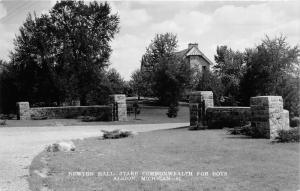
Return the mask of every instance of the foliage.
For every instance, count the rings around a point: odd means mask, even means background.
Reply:
[[[118,129],[117,130],[109,131],[101,130],[103,133],[103,139],[116,139],[123,138],[131,136],[133,136],[133,133],[130,131],[122,131]]]
[[[207,129],[207,126],[202,124],[203,123],[197,123],[196,125],[192,126],[189,127],[189,130],[203,130]]]
[[[7,125],[6,120],[0,120],[0,126],[3,126]]]
[[[279,130],[278,133],[278,137],[276,137],[276,141],[279,142],[300,142],[300,127],[294,127],[296,128],[292,128],[288,130]]]
[[[241,97],[244,104],[248,104],[250,97],[261,95],[282,95],[285,103],[284,107],[299,116],[299,101],[300,97],[299,76],[299,46],[291,47],[286,41],[286,37],[282,36],[271,39],[267,36],[260,45],[252,49],[247,49],[245,52],[245,74],[241,80]]]
[[[272,39],[267,36],[263,39],[261,43],[253,48],[247,48],[244,52],[234,51],[226,46],[217,46],[217,53],[215,56],[216,65],[214,67],[214,73],[221,82],[221,94],[220,99],[221,105],[249,105],[250,97],[264,95],[279,95],[283,97],[284,103],[284,108],[289,110],[291,116],[300,116],[300,65],[299,61],[300,51],[298,46],[291,47],[287,42],[285,36],[281,35]]]
[[[169,118],[173,118],[177,117],[178,110],[178,106],[174,104],[171,104],[168,109],[167,115]]]
[[[249,124],[248,122],[248,124],[241,126],[236,126],[233,128],[228,128],[227,131],[229,134],[236,135],[242,135],[249,136],[255,138],[260,138],[264,136],[257,130],[258,129],[252,127],[250,122]]]
[[[5,97],[10,103],[14,103],[18,100],[25,100],[31,103],[40,102],[45,102],[49,104],[52,102],[62,103],[66,100],[80,100],[84,106],[87,102],[87,96],[92,94],[96,86],[103,81],[103,74],[108,65],[108,61],[111,51],[109,43],[118,31],[119,19],[118,15],[111,13],[111,9],[108,3],[101,3],[95,2],[85,3],[82,1],[62,1],[56,3],[49,13],[38,16],[29,14],[24,23],[20,28],[20,32],[16,37],[14,43],[15,47],[11,54],[11,60],[8,67],[4,81],[7,81],[5,89],[12,92],[17,97],[11,98]],[[96,98],[96,95],[91,96]]]
[[[300,117],[294,117],[290,119],[290,126],[293,127],[300,127]]]
[[[82,121],[84,122],[88,122],[101,121],[107,121],[107,115],[102,114],[101,116],[96,116],[98,117],[92,116],[86,116],[82,117]]]
[[[154,39],[148,47],[145,53],[142,58],[142,66],[143,80],[149,83],[154,96],[157,97],[162,105],[166,105],[177,104],[180,97],[183,92],[185,85],[189,84],[190,70],[187,65],[179,58],[175,55],[175,51],[177,46],[177,37],[171,33],[162,34],[156,35]]]
[[[109,83],[111,93],[120,94],[124,93],[125,86],[125,82],[122,78],[120,74],[114,69],[110,69],[107,73],[107,76]]]
[[[31,116],[31,119],[34,120],[44,120],[48,118],[47,116]]]
[[[150,81],[144,80],[149,78],[146,75],[147,73],[140,70],[135,70],[131,75],[131,79],[129,83],[132,89],[134,94],[138,96],[138,99],[140,99],[140,96],[150,96],[154,93],[151,92],[151,86],[149,82]]]
[[[221,98],[224,94],[224,87],[222,83],[220,78],[215,73],[208,71],[204,73],[203,74],[203,75],[198,76],[197,86],[196,86],[195,90],[200,91],[212,91],[214,96],[214,104],[217,105],[217,106],[222,104],[222,102],[220,102]]]
[[[238,51],[234,51],[226,46],[218,46],[217,49],[217,55],[215,55],[215,58],[216,64],[214,67],[216,75],[218,76],[223,86],[223,96],[226,97],[230,98],[230,103],[228,100],[226,104],[227,105],[237,105],[238,103],[239,90],[240,80],[243,74],[243,53],[242,53]]]

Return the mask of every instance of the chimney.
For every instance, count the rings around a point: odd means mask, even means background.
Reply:
[[[189,43],[188,45],[188,49],[192,48],[193,47],[199,48],[198,47],[198,43]]]

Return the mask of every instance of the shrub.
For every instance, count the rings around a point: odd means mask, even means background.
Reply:
[[[17,116],[14,114],[0,114],[0,119],[7,120],[8,119],[9,120],[13,119],[17,119]]]
[[[278,137],[276,137],[276,141],[279,142],[299,142],[300,140],[300,128],[298,127],[294,127],[296,128],[292,128],[288,130],[278,130]]]
[[[82,116],[81,119],[83,122],[87,122],[102,121],[109,121],[109,119],[108,114],[104,113],[102,113],[98,116]]]
[[[84,116],[84,118],[83,116],[81,120],[84,122],[90,122],[97,121],[97,118],[92,116]]]
[[[178,109],[178,108],[175,104],[171,104],[168,109],[167,115],[169,118],[173,118],[177,117]]]
[[[118,129],[117,130],[109,131],[101,130],[103,133],[103,139],[116,139],[123,138],[131,136],[133,136],[133,133],[130,131],[122,131]]]
[[[203,130],[207,129],[207,126],[206,126],[201,123],[197,123],[197,125],[191,126],[190,125],[189,130]]]
[[[47,119],[47,116],[31,116],[31,119],[34,120],[43,120]]]
[[[254,138],[259,138],[263,137],[263,136],[260,131],[257,130],[257,128],[254,128],[252,127],[250,121],[249,123],[243,126],[237,126],[231,129],[229,129],[227,130],[229,134],[236,135],[243,135],[250,136]]]
[[[6,120],[0,120],[0,125],[2,126],[7,125]]]
[[[293,127],[299,127],[300,125],[300,117],[295,117],[291,118],[290,122],[290,126]]]

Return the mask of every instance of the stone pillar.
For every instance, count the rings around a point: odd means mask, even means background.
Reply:
[[[111,100],[111,102],[113,105],[113,109],[112,114],[113,112],[113,120],[116,121],[127,121],[127,111],[126,100],[126,96],[123,94],[115,94],[110,96]]]
[[[251,113],[251,125],[255,131],[256,132],[262,137],[267,138],[271,138],[269,139],[274,140],[278,135],[276,130],[287,129],[289,128],[289,121],[287,121],[288,116],[288,112],[284,112],[283,107],[283,100],[281,96],[256,96],[258,97],[253,97],[250,99]]]
[[[191,103],[189,104],[190,114],[190,126],[194,126],[198,124],[199,118],[199,113],[198,115],[199,107],[198,109],[199,104],[197,103]]]
[[[208,107],[212,107],[214,106],[213,97],[213,92],[211,91],[194,91],[196,92],[191,92],[189,97],[190,113],[190,125],[192,126],[196,125],[200,122],[204,122],[205,120],[205,116],[206,110]]]
[[[289,111],[287,110],[283,110],[282,116],[283,124],[283,128],[287,130],[288,129],[290,128]]]
[[[17,102],[17,119],[20,120],[27,120],[31,119],[31,115],[30,110],[29,102]]]

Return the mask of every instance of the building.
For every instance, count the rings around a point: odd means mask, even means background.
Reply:
[[[198,43],[189,43],[187,49],[182,50],[178,52],[176,52],[176,55],[182,58],[187,60],[191,68],[192,68],[196,69],[202,73],[203,73],[210,70],[210,67],[213,63],[200,51],[198,47]]]
[[[188,48],[174,53],[178,56],[178,57],[184,59],[182,60],[187,60],[187,62],[190,66],[192,68],[197,70],[194,71],[199,71],[202,73],[205,71],[209,71],[210,69],[210,65],[214,64],[200,51],[198,47],[198,43],[189,43],[188,46]],[[148,63],[143,60],[145,58],[142,58],[141,67],[141,71],[152,71],[154,66],[145,65]]]

